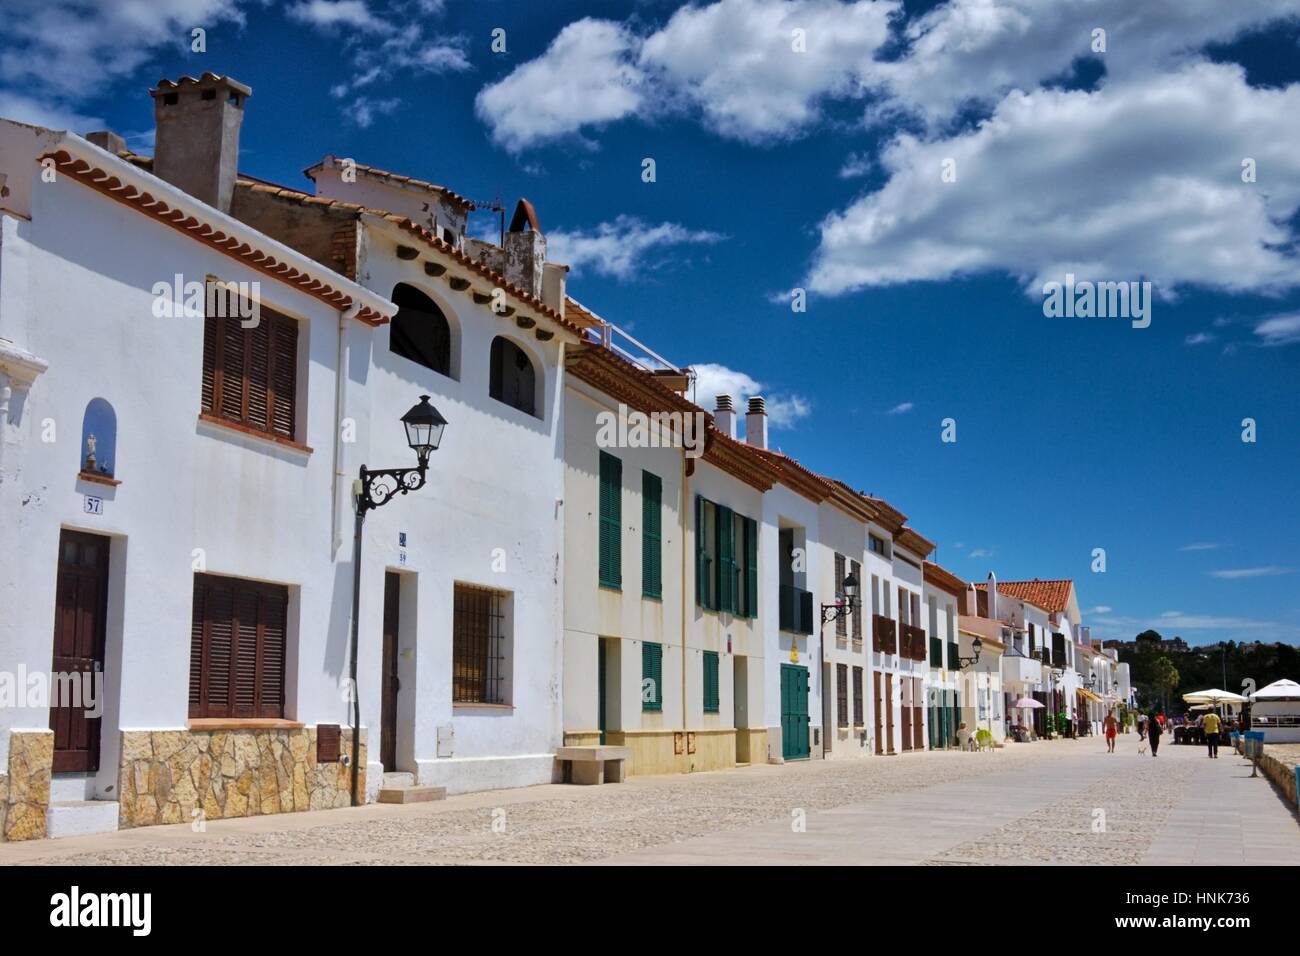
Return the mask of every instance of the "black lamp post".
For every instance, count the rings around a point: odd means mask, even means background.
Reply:
[[[824,634],[825,624],[846,616],[861,608],[858,599],[859,583],[855,574],[851,571],[840,584],[842,599],[833,604],[820,604],[821,625],[819,629],[819,649],[823,674],[825,675],[826,662]],[[823,753],[825,748],[825,740],[830,728],[824,716],[823,725]],[[828,713],[823,705],[823,714]]]
[[[982,640],[976,636],[972,643],[972,648],[974,652],[973,656],[969,657],[959,655],[958,660],[960,670],[964,670],[975,664],[979,661],[982,649]]]
[[[363,529],[366,512],[385,504],[395,496],[420,489],[425,484],[429,455],[438,448],[447,422],[429,402],[429,395],[422,395],[419,402],[400,418],[406,430],[408,444],[417,456],[416,468],[369,469],[362,464],[355,487],[356,505],[353,558],[354,575],[352,609],[350,678],[353,707],[352,740],[351,806],[359,806],[359,730],[360,720],[359,693],[357,684],[359,645],[359,602]]]

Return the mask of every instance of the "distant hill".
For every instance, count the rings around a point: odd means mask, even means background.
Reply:
[[[1153,689],[1151,679],[1156,660],[1168,658],[1179,674],[1178,687],[1169,694],[1171,712],[1177,714],[1186,709],[1180,697],[1185,693],[1213,687],[1243,694],[1243,681],[1250,678],[1257,689],[1282,678],[1300,680],[1300,647],[1283,643],[1233,642],[1197,647],[1188,646],[1180,638],[1166,639],[1154,631],[1145,631],[1130,642],[1107,642],[1117,647],[1121,661],[1129,664],[1132,683],[1137,690],[1139,704],[1148,706],[1158,702],[1159,696]]]

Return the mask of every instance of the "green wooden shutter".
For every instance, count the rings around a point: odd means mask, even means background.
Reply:
[[[705,510],[706,501],[701,495],[695,495],[695,509],[696,605],[705,608],[709,607],[709,583],[710,579],[707,556]]]
[[[661,712],[663,699],[662,690],[662,645],[657,643],[643,642],[642,647],[642,710],[648,712]],[[646,681],[650,681],[649,693],[646,692]]]
[[[703,709],[705,713],[718,713],[720,696],[719,689],[719,656],[717,652],[707,651],[703,653]]]
[[[599,462],[599,586],[621,589],[621,482],[622,460],[601,451]]]
[[[746,606],[743,611],[749,618],[757,618],[758,610],[757,524],[755,519],[744,518],[745,536]]]
[[[642,559],[643,597],[662,598],[662,484],[659,477],[647,471],[643,471],[642,503],[643,547]]]
[[[717,595],[717,607],[720,611],[736,613],[735,598],[735,556],[734,511],[724,506],[716,505],[716,513]]]

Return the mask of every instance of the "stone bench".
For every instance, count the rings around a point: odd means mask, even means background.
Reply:
[[[597,745],[593,746],[567,746],[556,749],[556,758],[561,764],[562,780],[576,784],[622,783],[626,780],[627,765],[631,757],[630,747]]]

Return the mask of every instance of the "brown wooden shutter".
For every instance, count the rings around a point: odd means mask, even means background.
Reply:
[[[190,717],[283,717],[288,593],[285,587],[203,574],[195,576],[190,669],[189,707]]]
[[[257,324],[246,329],[239,317],[209,316],[205,319],[201,400],[203,411],[240,424],[295,440],[298,323],[262,307]]]
[[[298,327],[295,321],[276,316],[272,328],[271,357],[271,432],[293,439],[295,428],[295,400],[297,363],[296,352]]]
[[[215,412],[218,342],[218,319],[213,316],[205,316],[202,362],[201,399],[201,409],[210,414]]]

